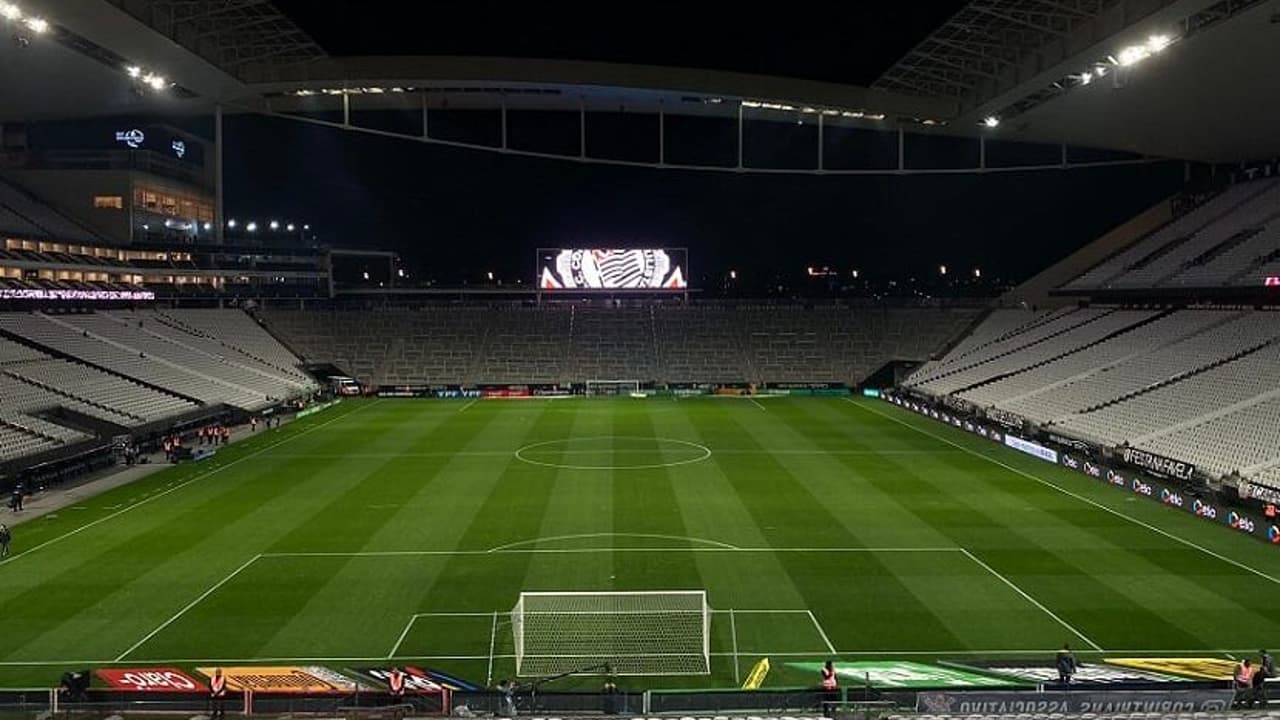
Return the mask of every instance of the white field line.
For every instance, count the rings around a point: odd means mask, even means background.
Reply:
[[[825,631],[810,609],[806,611],[806,613],[826,645],[829,652],[833,654],[838,653]]]
[[[952,449],[896,449],[874,450],[866,449],[730,448],[723,449],[709,448],[716,455],[840,456],[932,456],[958,454],[962,451]],[[498,458],[509,458],[523,447],[515,450],[429,451],[394,453],[368,453],[362,452],[340,453],[318,453],[278,454],[273,457],[280,458],[313,459],[387,459],[491,457]],[[554,451],[557,456],[590,456],[603,454],[604,450],[573,450]],[[608,451],[613,454],[654,454],[656,450],[640,448],[616,448]]]
[[[465,411],[471,407],[477,402],[478,402],[480,398],[474,398],[461,407],[457,412],[460,413]]]
[[[115,658],[114,662],[120,662],[137,649],[171,624],[262,557],[260,554],[252,557],[197,597],[122,653]]]
[[[1171,533],[1156,526],[1123,513],[1031,473],[1007,464],[990,456],[971,449],[942,436],[872,408],[864,404],[845,398],[849,402],[863,410],[880,416],[1001,467],[1117,517],[1145,528],[1164,537],[1196,550],[1279,585],[1280,579],[1192,541]]]
[[[549,549],[529,548],[517,548],[500,550],[417,550],[357,551],[350,552],[334,551],[307,551],[262,553],[261,558],[313,558],[463,556],[510,554],[581,554],[604,553],[961,553],[964,549],[957,547],[744,547],[693,546],[689,547],[604,547]]]
[[[394,657],[399,650],[402,644],[419,616],[415,614],[411,616],[392,648],[387,655],[385,659],[390,659]]]
[[[758,408],[762,410],[766,410],[765,406],[759,402],[755,397],[749,397],[750,402]]]
[[[498,618],[497,611],[494,611],[491,629],[491,633],[489,655],[485,687],[492,687],[494,659],[495,655]]]
[[[198,474],[174,486],[145,498],[103,517],[97,519],[44,542],[0,562],[2,566],[101,524],[181,489],[197,481],[221,472],[242,462],[258,456],[274,448],[294,440],[337,421],[360,412],[380,401],[376,400],[355,410],[329,419],[276,442],[203,473]]]
[[[902,651],[889,649],[848,651],[836,651],[833,655],[847,657],[913,657],[932,656],[938,658],[984,656],[1052,656],[1059,648],[1030,648],[1026,649],[946,649]],[[376,662],[389,660],[385,657],[335,656],[298,656],[292,657],[187,658],[149,659],[145,662],[150,665],[197,664],[335,662]],[[1109,656],[1119,657],[1130,656],[1165,657],[1184,656],[1201,656],[1256,653],[1256,649],[1111,649],[1104,653]],[[0,667],[106,666],[123,664],[134,665],[138,660],[125,661],[81,659],[64,660],[0,661]],[[481,661],[488,659],[489,655],[398,655],[389,659],[403,660],[458,660]],[[762,656],[813,658],[814,652],[762,652]],[[1095,656],[1104,654],[1093,650],[1078,650],[1077,655]],[[733,652],[712,652],[712,657],[731,657]],[[513,659],[514,654],[494,654],[494,659]]]
[[[734,682],[736,686],[741,682],[738,647],[738,639],[736,630],[735,609],[729,608],[729,615],[732,643],[732,648],[734,671]]]
[[[987,563],[965,548],[962,552],[970,559],[1044,613],[1064,628],[1086,643],[1095,650],[1099,652],[1107,652],[1089,637],[1041,603]]]
[[[585,533],[543,537],[504,544],[491,548],[486,552],[500,552],[526,546],[555,541],[622,537],[666,540],[685,541],[727,549],[738,549],[735,545],[719,541],[688,536],[642,533]]]

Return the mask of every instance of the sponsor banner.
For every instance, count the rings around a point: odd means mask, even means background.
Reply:
[[[299,411],[295,414],[295,419],[301,419],[320,412],[341,403],[339,399],[324,403],[310,406]]]
[[[1159,477],[1170,477],[1181,480],[1190,480],[1193,476],[1195,469],[1195,464],[1187,463],[1146,451],[1130,447],[1123,447],[1122,452],[1122,459],[1127,464],[1132,465]]]
[[[1028,441],[1018,437],[1006,434],[1004,438],[1004,444],[1007,446],[1051,463],[1057,463],[1059,458],[1057,451],[1036,443]]]
[[[84,290],[58,289],[0,289],[0,300],[65,300],[88,301],[151,301],[155,299],[155,293],[151,291]]]
[[[1237,491],[1241,499],[1254,499],[1265,503],[1276,504],[1280,504],[1280,491],[1269,487],[1254,484],[1242,478],[1237,485]]]
[[[1234,677],[1235,662],[1220,658],[1110,658],[1105,660],[1106,663],[1123,667],[1166,674],[1175,675],[1198,680],[1230,680]]]
[[[985,413],[987,418],[995,422],[1010,428],[1019,428],[1023,426],[1024,420],[1021,416],[1011,412],[997,408],[989,408]]]
[[[862,396],[870,398],[877,398],[881,397],[881,390],[874,388],[862,388]]]
[[[399,670],[404,675],[404,690],[406,694],[431,694],[443,692],[443,687],[422,671],[414,667],[405,666],[403,667],[375,667],[357,668],[352,671],[361,677],[372,681],[386,688],[390,688],[390,677],[393,671]]]
[[[487,387],[480,390],[481,398],[525,398],[533,396],[528,386],[507,386],[505,387]]]
[[[1088,452],[1091,448],[1090,444],[1082,440],[1067,437],[1053,433],[1048,433],[1047,440],[1063,447],[1071,448],[1080,452]]]
[[[1052,714],[1081,714],[1158,713],[1163,714],[1225,711],[1230,709],[1234,693],[1230,690],[1189,690],[1133,691],[1108,690],[1104,691],[995,692],[922,692],[917,695],[917,711],[958,715],[1000,715],[1027,714],[1042,717]]]
[[[123,690],[137,692],[162,693],[179,693],[206,692],[209,688],[200,681],[175,668],[153,668],[139,669],[117,668],[103,668],[96,671],[97,676],[112,690]]]
[[[352,679],[327,668],[316,666],[297,667],[293,666],[259,666],[221,667],[229,689],[237,691],[248,691],[264,693],[303,694],[345,694],[352,693],[363,687]],[[206,677],[212,678],[217,668],[201,667],[196,670]]]
[[[481,391],[476,389],[465,389],[454,387],[428,386],[380,386],[375,393],[377,397],[386,398],[409,398],[472,399],[481,397]]]
[[[811,390],[848,389],[846,385],[842,383],[822,382],[770,382],[763,385],[767,388],[775,389],[798,390]],[[869,396],[872,397],[879,397],[879,395]]]
[[[1113,685],[1118,684],[1179,682],[1185,682],[1185,678],[1145,670],[1088,663],[1080,663],[1071,680],[1075,684]],[[1021,680],[1038,684],[1059,682],[1059,673],[1053,662],[1030,663],[992,661],[991,662],[969,662],[964,664],[989,672],[1010,676]]]
[[[976,670],[914,662],[889,662],[860,661],[856,662],[835,662],[834,668],[838,676],[860,682],[870,681],[871,685],[878,688],[930,688],[949,687],[972,688],[1023,687],[1030,684],[1018,679],[989,674]],[[810,673],[817,678],[823,666],[822,662],[788,663],[790,667]]]

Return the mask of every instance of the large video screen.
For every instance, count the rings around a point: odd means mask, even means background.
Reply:
[[[624,249],[578,248],[574,249],[543,249],[538,251],[538,285],[543,290],[687,290],[687,249]]]

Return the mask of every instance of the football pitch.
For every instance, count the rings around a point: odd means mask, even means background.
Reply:
[[[0,563],[0,687],[51,687],[64,670],[109,665],[320,664],[337,668],[404,663],[439,669],[479,684],[514,675],[511,611],[521,591],[705,590],[711,608],[711,675],[639,679],[640,686],[727,686],[739,681],[762,656],[773,662],[766,686],[813,685],[817,678],[786,664],[828,659],[1043,658],[1067,641],[1084,656],[1224,655],[1280,646],[1280,554],[1257,541],[874,400],[836,398],[503,400],[353,400],[224,449],[208,461],[178,466],[15,528],[14,557]]]

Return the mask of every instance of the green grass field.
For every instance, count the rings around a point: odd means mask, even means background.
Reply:
[[[387,656],[445,670],[479,683],[513,674],[511,631],[504,617],[521,591],[706,589],[712,607],[712,677],[646,679],[645,685],[729,686],[762,655],[775,661],[768,685],[811,684],[815,679],[786,668],[785,660],[1043,656],[1066,641],[1082,651],[1121,655],[1215,654],[1280,646],[1280,553],[1251,539],[873,400],[771,399],[456,401],[356,400],[232,446],[209,461],[174,468],[16,528],[13,558],[0,565],[0,686],[50,686],[66,668],[308,660],[338,668],[375,664]]]

